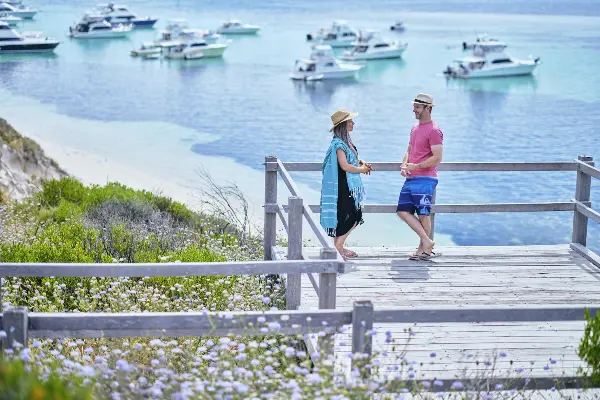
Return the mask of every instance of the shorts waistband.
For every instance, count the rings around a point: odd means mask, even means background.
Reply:
[[[426,176],[419,176],[415,177],[407,177],[406,180],[414,181],[415,180],[427,180],[431,181],[438,182],[438,178]]]

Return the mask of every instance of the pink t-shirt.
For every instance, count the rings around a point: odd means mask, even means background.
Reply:
[[[440,128],[432,121],[424,124],[417,123],[413,126],[410,133],[410,139],[409,143],[410,147],[409,159],[409,163],[419,164],[432,156],[431,146],[443,144],[443,134]],[[437,165],[430,168],[412,170],[409,177],[424,176],[437,177]]]

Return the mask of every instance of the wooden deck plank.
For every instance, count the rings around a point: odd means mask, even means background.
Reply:
[[[360,255],[348,263],[350,272],[337,276],[337,310],[351,310],[354,300],[370,299],[376,309],[398,307],[446,307],[450,304],[460,307],[486,306],[513,307],[517,308],[523,305],[547,305],[588,304],[600,301],[600,270],[567,245],[549,246],[490,246],[438,247],[443,256],[426,262],[407,260],[407,255],[415,248],[373,247],[368,248],[350,247]],[[481,373],[487,369],[484,365],[475,365],[472,359],[464,359],[467,353],[478,354],[479,359],[494,352],[507,352],[507,357],[497,359],[498,374],[517,376],[516,368],[524,368],[528,376],[539,377],[558,376],[563,373],[575,375],[578,368],[585,365],[578,359],[577,352],[585,325],[584,321],[558,322],[501,323],[375,324],[376,334],[373,339],[373,349],[380,352],[391,346],[385,343],[385,331],[390,331],[393,338],[401,338],[395,353],[377,356],[377,362],[382,363],[382,371],[392,370],[403,350],[407,351],[406,358],[419,364],[417,376],[454,378],[468,366],[470,373]],[[338,368],[349,369],[350,333],[338,333],[335,337],[337,362]],[[302,276],[302,309],[314,309],[318,307],[318,301],[308,277]],[[318,257],[318,248],[305,248],[305,253],[309,258]],[[407,328],[413,329],[414,335],[406,345]],[[430,352],[436,352],[435,362],[431,364]],[[557,364],[549,364],[551,358],[557,360]]]

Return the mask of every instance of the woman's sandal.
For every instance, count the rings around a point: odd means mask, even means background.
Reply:
[[[417,253],[418,249],[418,247],[415,252],[408,257],[409,260],[420,260],[420,255]]]
[[[351,250],[345,249],[344,253],[343,255],[348,258],[353,258],[358,257],[358,254],[355,252]]]

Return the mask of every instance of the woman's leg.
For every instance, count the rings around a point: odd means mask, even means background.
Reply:
[[[344,249],[344,245],[345,241],[354,228],[355,229],[358,224],[359,223],[355,223],[353,227],[345,234],[341,236],[336,237],[334,240],[334,245],[336,248],[344,258],[346,258],[345,254],[346,252]]]

